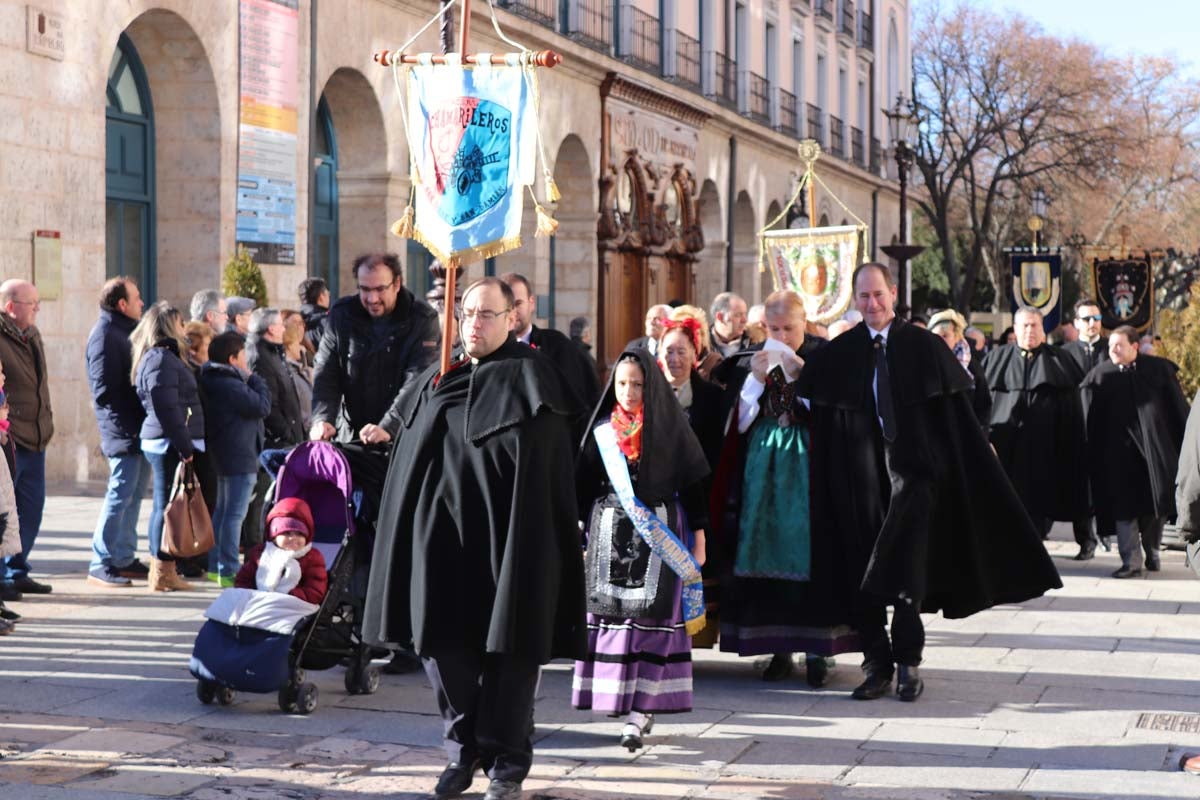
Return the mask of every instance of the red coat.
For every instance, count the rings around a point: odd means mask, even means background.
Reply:
[[[288,593],[312,604],[319,604],[325,596],[328,586],[328,575],[323,555],[314,548],[299,559],[301,578],[299,584]],[[246,559],[235,578],[235,586],[239,588],[257,589],[257,571],[260,559],[265,547],[265,543],[256,546],[246,553]]]

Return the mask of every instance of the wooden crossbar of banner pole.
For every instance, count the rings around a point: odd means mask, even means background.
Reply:
[[[445,292],[443,301],[442,342],[440,358],[440,374],[445,375],[450,369],[455,321],[454,316],[457,272],[458,265],[452,262],[445,266]],[[471,0],[461,0],[461,17],[459,47],[462,63],[479,64],[479,55],[467,54],[471,8]],[[373,60],[384,67],[393,66],[398,56],[400,64],[420,64],[420,56],[394,53],[385,49],[374,54]],[[562,63],[562,56],[555,51],[543,50],[534,54],[531,61],[534,66],[552,68]],[[489,64],[502,66],[508,64],[508,54],[492,54],[488,60]],[[431,56],[432,64],[446,64],[446,54]]]

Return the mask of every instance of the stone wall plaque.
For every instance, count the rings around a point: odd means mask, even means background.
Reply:
[[[33,282],[37,287],[40,300],[54,300],[62,297],[62,245],[61,232],[54,230],[35,230],[33,236]]]
[[[610,97],[605,106],[610,117],[611,129],[610,145],[611,163],[621,163],[627,151],[636,150],[643,160],[666,167],[682,165],[690,172],[694,171],[699,141],[698,130],[656,113]]]
[[[65,58],[65,27],[62,15],[27,5],[27,51],[61,61]]]

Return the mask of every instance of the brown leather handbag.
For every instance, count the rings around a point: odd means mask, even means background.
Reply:
[[[203,497],[193,465],[189,462],[180,462],[175,475],[171,493],[165,510],[161,549],[164,554],[177,558],[189,558],[208,552],[215,544],[212,521]]]

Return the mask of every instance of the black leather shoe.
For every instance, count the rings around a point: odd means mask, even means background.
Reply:
[[[900,700],[908,702],[915,701],[923,692],[924,684],[919,675],[918,667],[912,666],[899,665],[897,677],[897,694]]]
[[[522,782],[499,780],[492,780],[484,796],[484,800],[519,800],[522,792]]]
[[[13,584],[17,591],[26,594],[51,594],[52,588],[49,584],[40,583],[27,576],[22,576],[14,579]]]
[[[806,657],[806,681],[809,686],[815,688],[822,688],[828,683],[830,670],[830,659],[820,656]]]
[[[423,666],[420,658],[406,651],[399,650],[394,652],[392,659],[385,665],[381,669],[383,673],[391,675],[399,675],[412,673],[422,670]]]
[[[456,797],[467,791],[473,782],[475,772],[480,768],[480,761],[474,761],[468,764],[463,764],[456,762],[452,762],[445,767],[434,789],[435,797],[439,799]]]
[[[1111,573],[1113,578],[1123,579],[1143,577],[1144,573],[1143,569],[1135,569],[1127,567],[1123,567]]]
[[[1111,537],[1100,537],[1100,543],[1103,548],[1106,552],[1111,552],[1112,548],[1111,541]]]
[[[20,614],[6,607],[2,601],[0,601],[0,619],[2,619],[10,622],[14,622],[18,621],[22,618]]]
[[[11,581],[5,581],[0,584],[0,601],[20,601],[24,597]]]
[[[784,680],[792,674],[794,670],[794,663],[790,653],[778,653],[773,656],[771,661],[762,674],[762,680],[769,682],[776,682]]]
[[[1089,547],[1081,547],[1080,551],[1073,557],[1073,560],[1080,561],[1092,560],[1095,556],[1095,546],[1093,545]]]
[[[1161,571],[1161,562],[1159,557],[1155,556],[1154,558],[1147,558],[1145,564],[1145,569],[1150,572],[1157,572]]]
[[[880,698],[889,693],[892,687],[892,674],[885,672],[868,670],[864,681],[852,691],[852,698],[858,700],[871,700]]]

